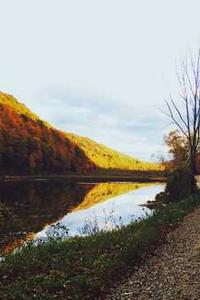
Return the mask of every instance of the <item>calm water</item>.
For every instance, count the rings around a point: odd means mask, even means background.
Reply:
[[[140,206],[149,200],[153,200],[156,194],[164,190],[164,184],[156,183],[151,184],[137,183],[122,183],[74,184],[69,185],[62,182],[46,182],[15,183],[6,183],[0,185],[0,201],[6,208],[9,213],[0,227],[0,245],[1,251],[10,251],[21,244],[28,239],[44,239],[50,234],[63,235],[63,227],[68,228],[70,236],[77,235],[86,234],[90,231],[103,229],[108,230],[120,225],[129,223],[133,220],[145,217],[152,212],[147,207]]]

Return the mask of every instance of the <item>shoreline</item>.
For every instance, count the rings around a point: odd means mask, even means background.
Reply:
[[[4,182],[31,181],[60,181],[64,180],[68,183],[83,182],[94,182],[94,183],[111,181],[118,182],[166,182],[166,178],[164,176],[162,177],[140,176],[132,175],[134,176],[127,175],[121,176],[123,175],[36,175],[14,176],[9,176],[5,175],[7,176],[0,176],[0,182]]]
[[[171,203],[147,219],[132,223],[118,230],[110,232],[101,232],[97,234],[89,236],[69,239],[63,241],[59,240],[50,240],[44,244],[32,245],[28,248],[24,247],[18,252],[10,254],[1,262],[0,269],[0,297],[7,300],[11,295],[17,299],[21,297],[23,290],[23,298],[25,299],[34,294],[37,299],[43,294],[45,299],[54,297],[56,299],[74,299],[75,296],[78,299],[123,299],[131,299],[123,296],[127,290],[134,299],[135,288],[131,288],[134,277],[132,270],[140,270],[141,266],[147,262],[147,272],[148,270],[148,262],[151,255],[158,250],[160,245],[170,245],[165,243],[168,234],[180,226],[185,216],[194,210],[199,204],[199,192],[179,202]],[[192,241],[196,241],[192,233],[190,240],[187,235],[192,231],[190,229],[182,232],[185,233],[187,245],[184,244],[180,251],[175,251],[175,261],[171,266],[181,266],[180,270],[188,271],[182,263],[182,259],[185,255]],[[164,276],[170,279],[170,274],[176,274],[176,270],[163,275],[163,268],[161,268],[164,256],[156,254],[155,259],[159,260],[158,267],[158,272],[152,273],[155,279],[154,282],[158,282],[157,288],[151,292],[162,295],[164,290],[159,285],[162,281]],[[141,291],[145,284],[147,292],[152,286],[151,279],[146,272],[141,272],[144,276],[144,285],[135,286]],[[169,286],[165,284],[165,291],[167,296],[169,291],[174,292],[174,279],[172,275],[172,282]],[[197,222],[199,228],[199,214],[194,220],[188,216],[189,220]],[[122,284],[124,279],[131,282],[130,287]],[[168,251],[166,251],[166,266],[169,266]],[[174,249],[172,244],[172,259],[174,259]],[[194,263],[198,268],[198,260],[194,259]],[[180,278],[184,278],[185,271]],[[196,256],[189,256],[195,258],[199,258]],[[182,242],[181,235],[180,236],[180,242]],[[198,289],[198,281],[196,286]],[[82,259],[86,257],[89,259]]]

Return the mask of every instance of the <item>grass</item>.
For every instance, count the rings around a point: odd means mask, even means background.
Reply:
[[[97,299],[102,298],[108,287],[112,285],[113,281],[126,272],[128,267],[138,262],[143,254],[148,252],[148,249],[160,242],[163,237],[166,230],[179,224],[185,215],[189,212],[196,206],[200,204],[200,193],[196,193],[185,200],[167,205],[147,219],[135,222],[118,230],[114,230],[110,232],[101,232],[97,234],[85,237],[73,238],[64,241],[51,239],[47,242],[36,245],[30,244],[15,253],[7,255],[0,267],[0,299]]]

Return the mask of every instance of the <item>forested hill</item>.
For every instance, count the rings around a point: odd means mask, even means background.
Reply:
[[[145,171],[160,170],[160,165],[152,163],[146,163],[115,151],[103,145],[99,144],[88,138],[77,136],[73,134],[61,132],[42,120],[35,114],[31,112],[28,108],[11,95],[0,92],[0,174],[4,175],[37,174],[47,174],[80,173],[84,174],[93,172],[104,171],[108,172],[112,171],[127,170],[132,171],[141,170]]]

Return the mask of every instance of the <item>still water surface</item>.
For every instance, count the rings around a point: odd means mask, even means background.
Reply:
[[[9,212],[8,216],[0,226],[0,247],[2,252],[7,252],[12,250],[29,239],[45,239],[53,230],[62,231],[64,226],[69,229],[69,236],[87,234],[91,230],[98,230],[103,229],[108,230],[120,225],[129,223],[134,220],[145,217],[152,212],[149,209],[141,205],[149,200],[153,200],[158,193],[164,190],[164,184],[158,183],[108,183],[88,184],[78,183],[69,185],[63,182],[38,182],[20,183],[8,182],[0,185],[0,200]]]
[[[102,183],[95,186],[90,195],[87,195],[83,202],[62,218],[59,222],[54,223],[56,230],[59,230],[59,224],[61,229],[60,232],[62,235],[63,227],[69,229],[69,235],[81,235],[93,231],[102,229],[107,230],[123,225],[129,224],[131,222],[148,216],[151,212],[148,208],[142,205],[149,200],[153,200],[156,194],[157,194],[163,190],[163,184],[143,184],[121,183]],[[36,238],[43,238],[52,233],[52,226],[46,226],[43,230],[36,235]],[[95,196],[99,199],[99,203],[95,204]],[[107,200],[104,196],[105,194],[110,196]],[[110,193],[106,192],[110,191]]]

